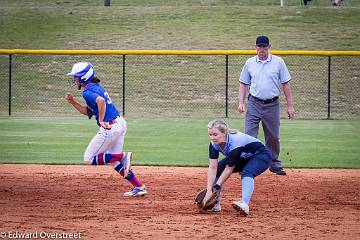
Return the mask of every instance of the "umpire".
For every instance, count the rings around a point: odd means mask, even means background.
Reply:
[[[249,90],[248,101],[248,107],[245,118],[245,133],[256,138],[258,135],[260,120],[262,123],[265,139],[265,144],[271,151],[273,156],[272,163],[270,167],[270,171],[279,175],[286,175],[279,158],[280,150],[280,109],[279,98],[282,85],[287,104],[287,112],[288,118],[294,117],[294,110],[292,100],[292,96],[290,84],[291,77],[284,61],[281,57],[270,54],[269,51],[271,47],[268,36],[259,36],[256,40],[256,45],[257,55],[252,57],[247,60],[240,74],[239,99],[239,105],[238,109],[240,113],[245,112],[245,98]]]

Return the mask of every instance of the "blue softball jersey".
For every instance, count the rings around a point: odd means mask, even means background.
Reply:
[[[104,118],[104,122],[108,122],[117,118],[120,114],[115,105],[112,101],[109,95],[104,87],[102,87],[99,83],[95,83],[89,82],[91,83],[88,83],[83,91],[82,95],[86,102],[88,107],[93,111],[93,113],[96,117],[97,124],[99,125],[98,117],[98,107],[96,103],[96,98],[99,96],[105,99],[106,106],[106,110]]]
[[[235,133],[229,133],[227,136],[227,140],[225,145],[223,149],[217,144],[210,142],[209,149],[209,159],[218,159],[220,152],[231,160],[226,164],[231,167],[235,166],[237,163],[243,159],[249,158],[258,153],[266,149],[265,145],[258,139],[243,133],[239,132]]]

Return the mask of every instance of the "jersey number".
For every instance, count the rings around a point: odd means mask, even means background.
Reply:
[[[112,101],[108,93],[106,92],[104,92],[104,94],[106,98],[106,102],[109,104],[113,103],[112,102]]]

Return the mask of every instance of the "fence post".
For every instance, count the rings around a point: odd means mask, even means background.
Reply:
[[[10,117],[11,115],[12,98],[12,90],[11,92],[12,88],[12,56],[10,53],[9,58],[9,80],[8,85],[9,83],[8,101],[8,113]]]
[[[125,55],[123,55],[123,62],[122,71],[123,69],[122,73],[123,71],[122,78],[122,97],[123,95],[122,100],[122,113],[124,117],[125,115]]]
[[[225,118],[228,118],[228,55],[226,55],[226,66],[225,73],[226,71],[225,76]]]
[[[327,119],[330,119],[330,113],[331,109],[330,111],[331,100],[330,97],[331,99],[331,56],[328,56],[328,94],[327,105],[328,103],[327,110]]]

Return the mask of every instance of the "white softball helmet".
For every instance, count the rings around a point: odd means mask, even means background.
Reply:
[[[66,75],[71,76],[75,76],[79,78],[80,83],[85,83],[96,77],[96,75],[94,69],[94,68],[90,63],[86,62],[79,62],[75,64],[74,64],[71,72],[66,74]]]

